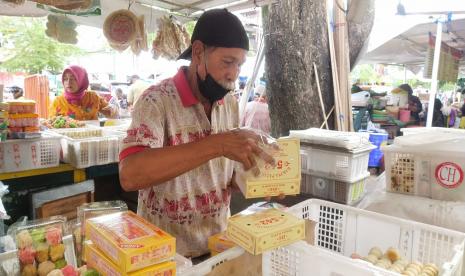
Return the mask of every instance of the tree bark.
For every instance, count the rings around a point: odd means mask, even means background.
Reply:
[[[329,112],[334,105],[334,98],[328,42],[328,33],[326,21],[326,0],[281,0],[269,7],[264,13],[265,57],[265,66],[267,82],[267,92],[272,128],[272,135],[276,137],[288,135],[291,129],[306,129],[312,127],[320,127],[324,120],[320,103],[313,66],[313,61],[317,65],[321,90],[326,112]],[[351,69],[371,29],[374,15],[374,0],[350,0],[348,21]],[[330,129],[334,129],[334,119],[333,114],[328,120]]]
[[[367,39],[371,31],[373,25],[375,13],[375,9],[374,0],[350,0],[347,16],[348,26],[349,39],[350,59],[350,69],[352,70],[355,66],[359,55],[364,46]]]
[[[312,127],[319,127],[324,120],[318,94],[313,66],[313,61],[317,65],[321,90],[326,111],[328,112],[334,104],[328,44],[328,34],[326,20],[326,8],[325,1],[317,0],[282,0],[270,7],[268,16],[265,15],[264,25],[265,45],[265,67],[267,79],[267,90],[272,128],[272,135],[276,137],[288,135],[291,129],[306,129]],[[328,119],[330,128],[334,128],[334,117]]]

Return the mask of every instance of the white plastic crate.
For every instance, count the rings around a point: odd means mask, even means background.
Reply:
[[[365,261],[340,257],[340,255],[314,246],[308,245],[305,241],[300,241],[293,244],[263,253],[262,264],[263,275],[269,276],[306,275],[331,276],[372,276],[377,275],[389,276],[400,275],[395,273],[386,271],[376,266],[367,266]]]
[[[115,131],[121,131],[126,132],[129,127],[131,123],[131,119],[108,119],[105,126],[103,126],[104,129]],[[91,120],[87,121],[84,121],[86,125],[86,127],[96,128],[100,128],[100,121],[98,120]]]
[[[443,151],[429,147],[420,147],[391,145],[382,148],[385,157],[386,179],[386,190],[392,192],[429,197],[440,200],[465,201],[465,182],[464,178],[465,166],[465,156],[462,145],[453,145],[453,147],[462,148],[462,152],[455,150],[446,151],[446,145],[441,146],[445,149]]]
[[[62,160],[63,162],[72,164],[75,168],[85,168],[97,165],[102,165],[120,161],[118,157],[121,143],[123,138],[125,137],[125,133],[117,131],[113,131],[100,128],[93,129],[89,128],[85,128],[83,129],[60,129],[50,130],[57,134],[61,135]]]
[[[347,182],[319,176],[302,173],[301,188],[301,193],[311,195],[315,197],[340,203],[352,205],[360,201],[363,197],[365,193],[365,185],[370,174],[367,172],[363,177],[363,178],[353,182]]]
[[[320,274],[308,265],[315,256],[311,254],[302,254],[302,250],[295,250],[291,247],[274,250],[265,254],[263,263],[264,275],[400,275],[377,267],[369,263],[350,259],[351,254],[356,253],[362,256],[367,256],[370,249],[376,245],[384,251],[391,247],[397,248],[402,256],[409,261],[418,261],[424,263],[436,263],[440,270],[440,275],[447,276],[457,276],[462,275],[462,268],[464,253],[465,234],[447,229],[392,217],[335,203],[314,199],[310,199],[291,207],[287,211],[299,217],[317,222],[314,233],[315,246],[334,252],[331,259],[321,264],[326,266],[326,270],[335,273]],[[375,270],[380,273],[364,274],[351,273],[352,269],[342,274],[336,274],[340,269],[339,264],[344,263],[349,266],[349,262],[353,262],[354,267],[359,267],[368,272]]]
[[[52,167],[55,167],[59,165],[60,157],[60,138],[55,136],[42,133],[42,137],[33,139],[24,139],[8,140],[0,143],[0,173],[23,171],[28,170]]]
[[[351,151],[344,150],[333,147],[301,145],[301,150],[302,172],[304,173],[316,175],[323,175],[333,179],[349,182],[353,182],[362,178],[366,175],[368,168],[369,154],[371,150],[375,148],[374,146],[367,146]]]
[[[465,135],[465,130],[461,129],[450,128],[436,127],[415,127],[411,128],[404,128],[400,129],[404,136],[414,135],[419,134],[427,133],[446,134],[461,134]]]

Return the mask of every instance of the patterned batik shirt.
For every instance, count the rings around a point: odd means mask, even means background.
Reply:
[[[213,159],[198,167],[162,184],[153,186],[139,191],[138,204],[138,214],[176,237],[177,245],[177,251],[184,256],[193,257],[199,256],[208,252],[207,241],[209,236],[225,230],[230,212],[229,208],[230,204],[231,194],[229,185],[233,175],[233,162],[225,157]],[[210,121],[206,115],[204,107],[195,97],[188,83],[185,68],[181,68],[175,76],[147,89],[135,105],[132,123],[123,142],[123,148],[120,154],[120,161],[131,154],[139,152],[147,148],[155,148],[168,147],[198,141],[209,135],[224,132],[237,127],[239,119],[237,102],[231,94],[227,94],[223,99],[213,104]]]

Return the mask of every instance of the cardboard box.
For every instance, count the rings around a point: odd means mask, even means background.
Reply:
[[[208,247],[211,252],[213,256],[235,246],[237,245],[226,237],[226,232],[222,232],[208,238]]]
[[[123,271],[115,264],[109,259],[94,245],[88,240],[85,244],[86,259],[88,259],[87,266],[93,268],[98,271],[101,275],[106,276],[167,276],[176,275],[176,264],[174,261],[170,261],[158,264],[139,270],[129,273]]]
[[[256,255],[268,250],[287,245],[294,242],[305,238],[305,220],[296,218],[292,215],[276,209],[269,209],[250,215],[243,215],[239,214],[232,217],[228,220],[227,235],[229,239],[239,245],[252,254]]]
[[[295,138],[282,138],[278,140],[279,150],[277,151],[271,151],[276,161],[276,166],[274,167],[270,166],[260,159],[257,159],[257,165],[260,172],[259,176],[254,176],[252,171],[247,172],[242,174],[238,174],[236,181],[245,198],[257,198],[271,196],[277,196],[281,194],[288,195],[295,195],[300,193],[301,173],[300,140]]]
[[[98,217],[87,220],[86,225],[86,237],[90,239],[112,262],[118,265],[119,269],[124,272],[132,272],[169,259],[173,257],[176,251],[175,242],[175,238],[132,212],[125,211]]]

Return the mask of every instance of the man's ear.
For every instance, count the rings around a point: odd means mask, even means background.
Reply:
[[[204,45],[201,41],[197,40],[192,44],[192,62],[193,62],[197,65],[201,64],[204,54]]]

